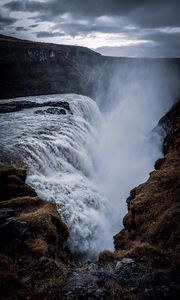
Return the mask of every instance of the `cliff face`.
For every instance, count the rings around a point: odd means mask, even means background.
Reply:
[[[93,67],[103,64],[103,59],[101,55],[90,50],[91,49],[75,46],[68,46],[33,42],[16,39],[0,35],[0,98],[16,97],[21,96],[50,94],[55,93],[67,93],[92,94],[92,83],[87,83],[87,78]]]
[[[127,73],[131,71],[131,68],[143,69],[154,68],[155,70],[165,64],[167,65],[167,68],[174,69],[180,73],[180,59],[164,59],[128,58],[106,57],[99,54],[89,49],[84,47],[60,45],[27,41],[0,35],[0,99],[25,96],[42,95],[64,93],[76,93],[92,97],[105,105],[104,100],[110,101],[114,96],[114,92],[112,96],[112,87],[117,79],[117,73],[121,72],[121,80],[124,72],[127,77]]]

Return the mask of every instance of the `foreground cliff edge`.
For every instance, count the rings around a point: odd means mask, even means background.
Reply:
[[[166,132],[166,136],[163,145],[164,157],[156,161],[155,168],[146,182],[132,190],[128,199],[128,213],[124,218],[124,229],[114,237],[115,249],[114,253],[107,251],[100,253],[98,262],[76,262],[67,246],[68,229],[57,212],[56,205],[39,199],[34,190],[25,184],[26,174],[25,169],[8,166],[0,166],[1,197],[0,208],[0,299],[128,299],[157,300],[162,299],[177,300],[179,293],[179,252],[180,248],[179,239],[179,232],[180,206],[178,200],[180,192],[180,168],[179,159],[180,135],[180,103],[178,102],[159,122]]]

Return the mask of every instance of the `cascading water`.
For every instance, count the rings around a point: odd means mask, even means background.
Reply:
[[[113,98],[113,87],[116,92],[115,101],[111,100],[113,105],[108,105],[109,109],[101,113],[96,103],[91,98],[73,94],[43,96],[4,100],[3,104],[15,101],[31,101],[37,103],[43,103],[43,108],[30,108],[15,112],[0,115],[1,128],[0,133],[0,154],[4,157],[3,162],[7,162],[10,156],[12,163],[24,162],[28,169],[27,183],[33,186],[41,198],[56,202],[61,215],[68,225],[70,234],[68,242],[73,253],[93,255],[106,248],[113,249],[112,235],[119,231],[123,217],[126,211],[126,199],[131,188],[140,183],[147,178],[149,171],[153,169],[154,162],[161,154],[160,146],[161,139],[158,133],[152,131],[159,119],[171,105],[177,89],[167,84],[167,78],[158,73],[158,78],[163,78],[159,85],[153,72],[142,73],[130,72],[125,71],[129,77],[124,80],[122,71],[119,78],[119,73],[112,76],[112,85],[107,96]],[[67,101],[71,109],[60,115],[56,109],[47,112],[51,102]],[[119,80],[121,81],[120,89],[118,88]],[[169,91],[172,87],[173,95]]]
[[[37,108],[25,109],[19,112],[6,114],[1,116],[1,148],[8,152],[11,159],[24,161],[28,167],[28,172],[27,183],[33,186],[36,190],[39,196],[47,200],[56,202],[61,215],[68,225],[70,233],[69,243],[73,252],[89,253],[93,254],[102,249],[110,246],[111,241],[107,237],[111,235],[111,226],[109,222],[111,212],[111,208],[106,197],[101,193],[91,178],[96,171],[98,160],[92,146],[97,143],[98,133],[98,128],[101,122],[102,116],[95,102],[86,97],[75,95],[57,95],[55,96],[48,96],[20,98],[21,101],[47,102],[52,101],[69,101],[71,112],[65,115],[51,114],[46,114],[47,106],[42,109],[40,114]]]

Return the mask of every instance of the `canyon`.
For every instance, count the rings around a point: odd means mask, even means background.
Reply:
[[[138,59],[105,57],[86,48],[79,47],[38,43],[0,36],[0,63],[1,71],[0,92],[1,144],[0,157],[0,189],[1,193],[0,208],[0,287],[2,299],[137,299],[141,300],[162,299],[176,300],[179,296],[179,221],[180,209],[179,205],[180,169],[179,165],[180,127],[179,86],[180,59]],[[146,172],[150,172],[148,180]],[[114,238],[114,250],[112,244]]]

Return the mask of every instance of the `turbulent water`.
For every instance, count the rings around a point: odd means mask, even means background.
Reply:
[[[70,107],[72,114],[67,112],[67,115],[49,114],[37,114],[36,112],[40,108],[26,109],[18,112],[1,115],[1,151],[4,150],[13,161],[24,161],[28,166],[28,172],[27,183],[31,184],[36,190],[39,196],[45,199],[56,202],[61,215],[68,225],[70,230],[70,235],[69,242],[73,251],[93,253],[107,246],[107,235],[110,236],[111,227],[109,222],[111,209],[107,199],[99,190],[92,178],[96,171],[98,162],[96,154],[92,147],[98,142],[98,128],[102,120],[101,114],[95,102],[86,97],[75,95],[57,95],[55,96],[31,97],[18,99],[38,102],[57,101],[66,101],[70,103]],[[41,110],[47,110],[47,106]]]
[[[45,106],[39,108],[31,108],[0,115],[1,128],[0,133],[0,142],[2,161],[7,162],[11,157],[11,163],[25,163],[28,169],[27,183],[33,186],[41,198],[56,202],[61,215],[69,227],[70,236],[68,242],[72,252],[93,255],[106,248],[112,249],[113,245],[112,237],[121,227],[122,219],[126,212],[126,199],[131,188],[147,179],[149,173],[153,168],[154,161],[161,155],[161,136],[152,130],[160,118],[171,105],[171,97],[165,89],[167,85],[163,85],[163,103],[160,99],[160,90],[148,82],[140,88],[138,83],[142,84],[142,73],[136,82],[130,80],[116,96],[116,103],[107,111],[102,114],[95,101],[87,97],[73,94],[30,97],[15,99],[17,101],[31,101],[37,103],[67,101],[71,111],[66,111],[66,114],[58,114],[55,109],[53,113],[44,113],[49,107]],[[10,98],[3,103],[14,102]]]

